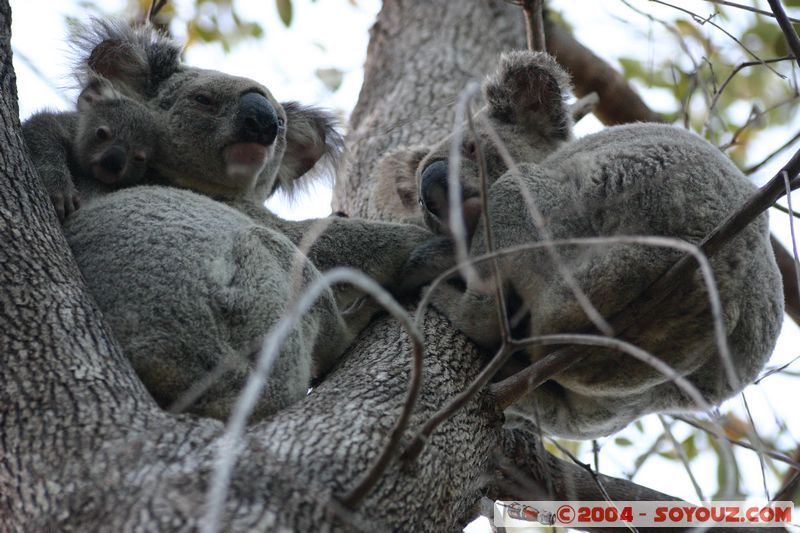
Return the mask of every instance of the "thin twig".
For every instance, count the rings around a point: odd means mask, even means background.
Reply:
[[[714,93],[710,104],[708,107],[708,118],[704,124],[703,133],[708,130],[708,126],[719,99],[728,85],[736,75],[742,70],[749,67],[762,65],[796,59],[795,56],[784,56],[779,58],[775,58],[759,61],[744,62],[737,65]]]
[[[481,218],[484,230],[487,253],[495,252],[494,238],[489,210],[488,197],[488,174],[485,153],[478,137],[471,113],[467,113],[468,123],[470,133],[474,140],[479,173],[480,191],[480,197],[482,212]],[[495,303],[501,330],[502,340],[511,339],[511,328],[508,317],[508,309],[503,288],[502,273],[496,257],[492,261],[492,271],[494,283]]]
[[[749,424],[748,431],[748,437],[754,444],[757,449],[757,454],[759,461],[761,471],[763,488],[767,502],[770,498],[768,486],[767,487],[765,456],[766,447],[756,429],[752,414],[744,392],[742,392],[741,396]]]
[[[547,221],[539,209],[535,200],[525,184],[520,181],[521,173],[517,163],[511,155],[508,149],[491,123],[484,115],[479,116],[485,132],[489,137],[508,170],[519,182],[518,189],[522,195],[534,226],[539,234],[539,240],[545,243],[547,253],[554,264],[559,274],[570,290],[581,308],[596,328],[603,333],[610,336],[614,334],[614,330],[592,303],[562,259],[556,247],[548,244],[553,240],[547,225]]]
[[[738,143],[739,136],[751,126],[755,122],[759,120],[767,114],[779,108],[796,102],[800,95],[796,94],[781,102],[779,102],[763,110],[759,110],[754,106],[746,122],[735,131],[732,136],[730,141],[719,146],[719,149],[723,151],[727,150]]]
[[[771,9],[790,48],[800,65],[800,40],[780,1],[781,0],[768,0]]]
[[[751,12],[756,13],[770,17],[775,19],[775,16],[772,12],[756,8],[749,6],[736,3],[725,0],[706,0],[704,1],[716,4],[724,5]],[[794,23],[800,23],[800,19],[792,18],[790,16],[789,20]]]
[[[766,378],[783,371],[790,366],[800,359],[800,355],[794,358],[788,362],[778,367],[769,369],[756,380],[755,379],[754,384],[758,384]]]
[[[702,17],[695,13],[686,9],[669,3],[662,0],[649,0],[650,2],[654,2],[677,10],[687,14],[697,23],[702,25],[708,23],[718,29],[735,42],[750,55],[759,62],[763,63],[763,60],[736,37],[722,27],[711,20],[714,15],[713,14],[708,17]],[[782,79],[787,78],[768,65],[764,65]]]
[[[325,272],[309,286],[305,292],[276,323],[265,338],[264,346],[256,362],[256,367],[249,377],[244,389],[239,396],[216,449],[214,465],[209,484],[206,513],[203,520],[202,530],[207,533],[216,533],[220,528],[225,501],[234,465],[238,457],[239,445],[243,437],[247,420],[255,406],[280,348],[301,317],[310,309],[321,293],[336,283],[351,283],[371,296],[393,316],[399,320],[411,338],[421,345],[423,340],[413,321],[389,293],[374,281],[354,269],[338,267]],[[411,409],[404,409],[391,435],[404,431],[404,427],[400,428],[400,422],[408,419]],[[394,452],[399,442],[391,438],[386,446]],[[408,396],[414,396],[414,380],[412,375]],[[356,488],[362,492],[363,479]],[[384,449],[382,456],[391,454]],[[415,361],[414,365],[421,365],[421,361]]]
[[[698,482],[693,473],[689,464],[689,459],[684,449],[672,433],[670,425],[663,415],[659,414],[658,418],[662,425],[665,433],[668,437],[676,454],[679,458],[684,467],[689,477],[695,491],[700,501],[707,501]]]
[[[771,207],[786,214],[796,218],[800,218],[800,214],[796,211],[790,210],[788,208],[776,203]]]
[[[715,430],[707,427],[703,424],[690,418],[679,415],[669,415],[674,419],[679,420],[687,424],[718,438],[720,437]],[[800,462],[796,461],[782,453],[769,450],[765,450],[764,453],[771,458],[775,460],[789,465],[796,470],[800,470]],[[729,437],[723,433],[723,439],[733,445],[757,452],[756,447],[749,443]]]
[[[603,496],[605,500],[609,503],[619,512],[615,502],[607,491],[598,474],[592,470],[591,466],[579,460],[568,450],[564,447],[555,439],[548,437],[548,440],[565,455],[576,465],[588,473],[592,478],[596,486]],[[632,526],[626,523],[624,527],[633,532],[637,532],[638,530]]]
[[[477,83],[470,83],[459,95],[455,111],[455,118],[448,160],[448,218],[447,222],[454,242],[456,259],[463,269],[461,274],[467,284],[474,285],[480,284],[480,277],[468,260],[468,239],[463,210],[462,190],[460,182],[460,169],[464,122],[466,117],[469,113],[469,103],[480,88]]]
[[[759,170],[771,160],[786,149],[788,148],[800,139],[800,130],[795,135],[759,162],[743,170],[743,174],[749,175]]]

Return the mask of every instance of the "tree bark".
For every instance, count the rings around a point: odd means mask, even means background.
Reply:
[[[33,172],[20,139],[14,75],[10,55],[10,9],[7,0],[0,0],[0,119],[5,135],[0,136],[0,471],[0,531],[76,531],[134,529],[166,531],[194,530],[202,525],[216,452],[223,442],[224,425],[216,421],[162,412],[140,383],[87,293],[45,194]],[[221,531],[294,529],[302,531],[359,530],[450,531],[467,523],[496,466],[495,457],[506,442],[502,416],[489,393],[481,393],[433,434],[421,455],[412,462],[394,458],[376,486],[355,509],[345,509],[339,502],[373,464],[399,414],[408,383],[411,344],[397,321],[385,317],[373,323],[356,341],[340,366],[304,401],[247,430],[240,447],[227,496]],[[499,0],[468,2],[387,0],[373,31],[364,86],[353,120],[347,178],[336,185],[336,203],[351,214],[363,214],[368,196],[370,170],[385,151],[401,145],[430,142],[446,133],[453,119],[452,103],[468,80],[479,78],[494,65],[499,51],[525,43],[520,12]],[[484,361],[468,341],[433,311],[425,321],[426,349],[422,391],[402,446],[419,426],[477,375]]]

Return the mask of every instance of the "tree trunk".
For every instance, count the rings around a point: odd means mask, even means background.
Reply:
[[[7,0],[0,0],[0,117],[5,135],[0,138],[0,479],[0,531],[189,530],[202,525],[217,450],[223,443],[224,425],[212,420],[167,414],[157,407],[133,372],[86,291],[46,197],[28,161],[20,137],[14,73],[10,53],[10,9]],[[488,393],[480,394],[435,432],[416,461],[404,461],[395,455],[375,487],[352,511],[339,504],[374,462],[400,412],[408,385],[411,354],[409,340],[396,320],[386,318],[374,322],[353,345],[343,363],[306,400],[247,430],[242,440],[227,495],[221,530],[368,530],[457,531],[470,520],[504,442],[503,418]],[[386,150],[406,144],[426,143],[445,135],[453,121],[452,103],[469,80],[478,79],[493,67],[500,50],[524,45],[524,32],[518,10],[499,0],[467,2],[387,0],[372,33],[363,91],[353,116],[348,175],[337,184],[335,204],[353,215],[365,213],[371,169]],[[476,376],[483,362],[470,343],[433,311],[425,322],[426,348],[422,391],[400,449],[418,427]]]

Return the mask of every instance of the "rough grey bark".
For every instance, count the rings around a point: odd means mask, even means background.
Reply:
[[[398,147],[429,144],[439,140],[453,129],[454,102],[471,81],[479,82],[493,70],[502,51],[526,47],[524,21],[519,8],[501,0],[484,0],[464,2],[431,1],[417,2],[387,0],[372,30],[361,93],[350,120],[350,132],[347,139],[348,155],[346,170],[336,184],[334,195],[334,209],[346,212],[353,216],[367,216],[367,203],[372,185],[369,178],[377,161],[389,151]]]
[[[213,462],[224,428],[218,421],[163,413],[142,387],[89,298],[46,198],[21,145],[10,45],[10,9],[7,0],[0,0],[0,199],[0,531],[194,530],[203,519]],[[353,512],[337,503],[374,461],[399,413],[408,384],[411,346],[398,323],[388,318],[376,321],[354,344],[344,362],[305,401],[247,430],[232,478],[222,531],[294,529],[299,531],[358,530],[446,531],[460,529],[473,515],[474,506],[495,469],[495,455],[504,442],[503,420],[489,394],[481,394],[437,431],[414,463],[394,459],[376,487]],[[365,85],[354,120],[350,179],[338,186],[337,201],[352,213],[360,213],[367,197],[369,168],[384,151],[405,142],[422,143],[445,133],[452,114],[449,104],[467,79],[489,69],[499,49],[524,40],[517,12],[500,1],[452,2],[445,0],[412,3],[388,0],[373,33]],[[411,424],[415,429],[478,373],[482,360],[470,344],[433,312],[428,316],[424,384]],[[625,486],[614,497],[626,499]]]

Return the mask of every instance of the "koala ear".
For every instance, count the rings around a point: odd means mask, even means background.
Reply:
[[[568,107],[565,102],[565,95],[570,89],[569,77],[550,55],[542,52],[516,51],[503,54],[500,67],[496,74],[488,79],[484,85],[484,94],[488,104],[489,116],[494,119],[519,126],[531,131],[536,131],[550,138],[568,139],[571,129],[571,118]]]
[[[98,104],[99,102],[122,98],[121,94],[115,89],[109,81],[99,77],[92,77],[87,86],[83,89],[78,98],[77,107],[79,111],[85,111]]]
[[[122,20],[114,19],[93,19],[90,24],[75,27],[70,41],[78,56],[74,74],[82,85],[94,74],[100,75],[111,81],[117,88],[142,98],[152,98],[156,93],[160,84],[179,69],[180,65],[181,48],[177,43],[148,25],[135,27]]]
[[[286,147],[275,185],[290,193],[297,179],[306,175],[313,168],[320,169],[325,166],[336,169],[343,147],[343,138],[335,129],[337,121],[333,115],[319,108],[302,106],[296,102],[282,103],[286,116]]]

